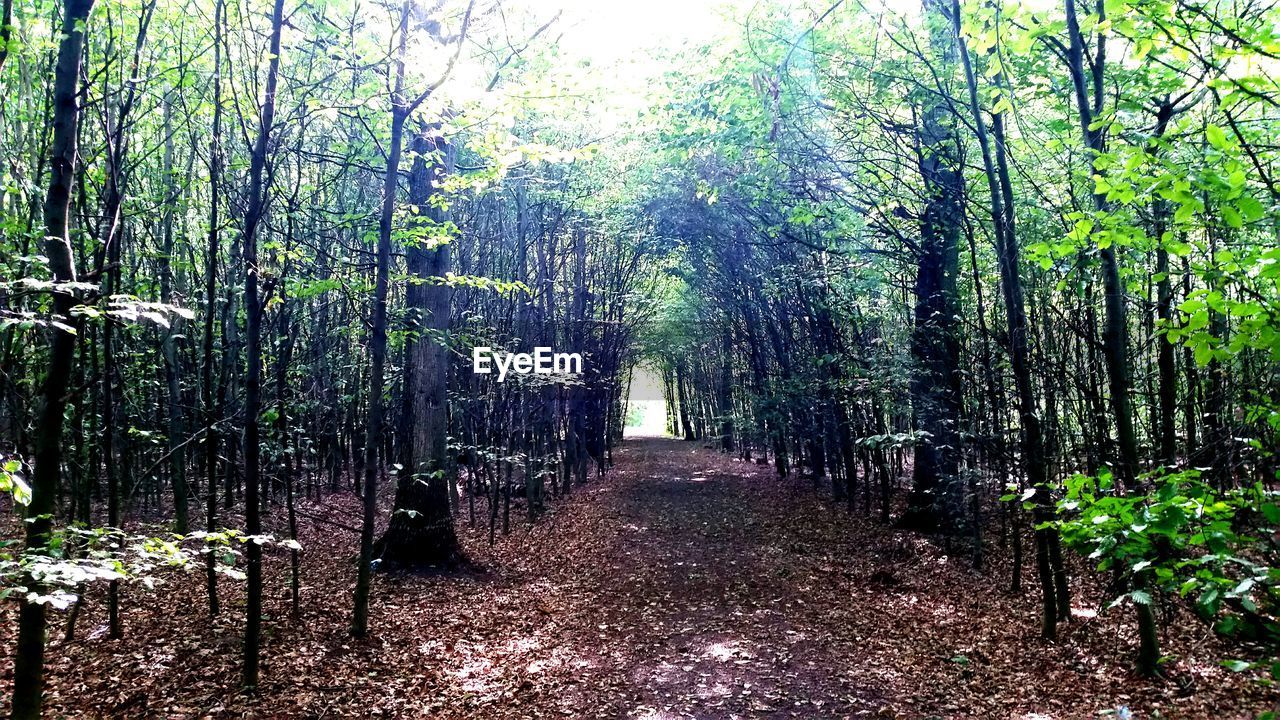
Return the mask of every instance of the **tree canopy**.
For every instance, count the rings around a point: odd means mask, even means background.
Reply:
[[[1044,641],[1058,640],[1081,596],[1133,613],[1133,663],[1141,676],[1175,678],[1190,671],[1160,645],[1173,629],[1200,622],[1225,642],[1227,667],[1269,688],[1279,663],[1280,291],[1280,7],[1268,0],[1032,0],[789,0],[612,8],[581,2],[490,0],[4,0],[0,44],[0,479],[11,507],[0,566],[16,632],[11,716],[40,718],[51,628],[73,638],[82,605],[102,605],[109,638],[127,637],[129,604],[150,603],[132,587],[197,578],[212,618],[243,594],[241,686],[258,689],[272,583],[285,582],[291,616],[305,613],[310,555],[346,552],[342,627],[364,643],[378,635],[379,575],[483,573],[468,543],[548,525],[581,489],[610,481],[637,373],[662,385],[669,433],[740,463],[771,466],[780,483],[798,479],[833,510],[929,541],[1026,601]],[[473,350],[531,354],[537,348],[581,355],[581,372],[476,373]],[[299,525],[351,535],[352,548],[308,547]]]

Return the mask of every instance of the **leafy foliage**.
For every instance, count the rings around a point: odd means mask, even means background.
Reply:
[[[1259,486],[1220,493],[1203,481],[1195,469],[1153,477],[1154,488],[1148,493],[1119,495],[1109,472],[1095,478],[1078,474],[1068,479],[1059,505],[1064,517],[1058,524],[1065,543],[1096,561],[1099,570],[1111,573],[1127,591],[1112,602],[1155,603],[1154,593],[1172,593],[1193,598],[1198,615],[1225,634],[1274,641],[1280,638],[1280,567],[1276,567],[1277,548],[1273,540],[1280,525],[1278,495]]]

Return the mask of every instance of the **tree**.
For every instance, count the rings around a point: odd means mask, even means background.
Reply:
[[[371,327],[371,343],[370,403],[366,428],[364,508],[358,576],[355,594],[355,617],[353,632],[359,637],[367,633],[367,613],[371,566],[375,551],[373,540],[377,495],[375,452],[380,445],[384,420],[382,395],[386,356],[387,302],[392,235],[405,123],[412,115],[448,77],[458,57],[470,23],[473,3],[469,3],[463,17],[458,37],[454,40],[455,49],[440,77],[412,98],[408,97],[405,84],[405,60],[412,3],[406,0],[401,11],[396,55],[393,61],[393,88],[391,100],[391,130],[379,223],[377,254],[377,271]],[[397,507],[394,512],[418,512],[414,509]]]
[[[218,410],[214,382],[214,334],[217,303],[217,261],[221,249],[220,232],[220,178],[222,171],[222,149],[220,136],[222,131],[222,58],[224,7],[222,0],[216,0],[214,11],[213,115],[209,140],[209,212],[204,284],[205,313],[202,333],[201,392],[202,408],[205,425],[204,452],[205,474],[206,532],[213,533],[217,528],[217,495],[219,456]],[[213,552],[206,556],[206,588],[210,615],[218,615],[220,608],[217,585],[217,560]]]
[[[962,10],[959,0],[952,0],[949,14],[966,80],[969,106],[981,152],[988,188],[1001,287],[1005,308],[1010,361],[1018,401],[1022,458],[1035,510],[1036,561],[1042,596],[1042,637],[1054,640],[1061,605],[1069,608],[1065,580],[1055,583],[1052,553],[1056,530],[1053,526],[1055,515],[1029,355],[1028,329],[1013,190],[1008,168],[1007,146],[1002,113],[993,113],[991,122],[996,145],[993,149],[980,102],[978,84],[962,29]],[[1003,78],[997,73],[997,83]]]
[[[29,552],[39,552],[47,546],[53,526],[54,501],[60,491],[64,413],[75,354],[75,319],[72,312],[77,302],[74,289],[77,278],[69,225],[69,209],[76,168],[80,114],[78,88],[87,24],[93,0],[66,0],[62,6],[62,34],[58,46],[53,92],[52,139],[49,158],[50,179],[44,201],[45,250],[54,282],[54,324],[49,327],[49,365],[43,383],[31,497],[27,507],[26,545]],[[41,601],[26,600],[20,605],[11,717],[15,720],[39,719],[43,695],[46,607]],[[28,579],[36,594],[39,590],[34,577]]]
[[[448,418],[446,395],[449,355],[443,338],[449,327],[451,288],[444,282],[451,268],[450,238],[447,234],[448,213],[443,207],[441,185],[453,168],[453,150],[442,134],[441,124],[423,124],[414,137],[409,203],[415,209],[416,235],[405,252],[409,275],[406,304],[414,319],[405,369],[405,427],[409,430],[402,464],[407,474],[398,481],[394,510],[386,532],[379,541],[375,554],[389,565],[407,567],[430,565],[445,566],[455,563],[459,552],[450,509],[448,473],[452,471],[447,444]]]
[[[918,141],[919,171],[928,195],[921,219],[914,290],[916,298],[911,350],[917,365],[911,381],[912,406],[919,434],[914,457],[912,490],[901,522],[904,526],[955,532],[963,521],[963,486],[959,479],[959,427],[961,412],[960,350],[958,320],[961,314],[956,281],[959,273],[959,242],[963,212],[964,193],[957,138],[951,126],[952,118],[945,96],[951,91],[944,79],[935,94],[931,93],[922,110]],[[945,79],[955,65],[956,47],[946,19],[946,4],[930,1],[925,3],[931,51],[937,56],[937,74]]]
[[[246,312],[246,348],[247,362],[244,405],[245,485],[245,532],[252,538],[262,533],[259,490],[261,485],[261,442],[262,318],[263,310],[259,287],[262,268],[259,262],[257,238],[266,210],[268,189],[265,174],[270,150],[269,144],[275,121],[276,99],[279,77],[282,29],[285,21],[284,0],[274,0],[268,50],[268,63],[257,133],[251,154],[248,187],[248,204],[243,221],[244,301]],[[247,545],[247,586],[246,621],[242,683],[246,689],[256,688],[259,678],[263,583],[261,543],[252,539]]]

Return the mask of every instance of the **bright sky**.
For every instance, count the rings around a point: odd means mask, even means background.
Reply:
[[[741,23],[760,19],[759,0],[505,0],[508,8],[517,9],[528,18],[523,22],[540,24],[560,14],[541,42],[555,42],[560,59],[558,63],[571,75],[578,75],[590,86],[606,90],[609,104],[626,116],[652,87],[653,81],[666,71],[680,48],[714,44],[719,38],[734,43],[742,31]],[[797,28],[805,27],[838,2],[837,12],[878,12],[883,8],[911,17],[920,14],[922,0],[792,0],[792,18]],[[465,77],[458,85],[471,88],[462,92],[481,96],[489,75],[478,68],[476,78]],[[425,66],[439,65],[449,48],[433,48],[434,56],[421,58]],[[454,75],[466,76],[467,70],[460,67]],[[587,68],[575,67],[582,61]]]
[[[699,43],[712,39],[719,29],[726,27],[723,11],[725,0],[528,0],[533,7],[546,7],[549,15],[563,9],[563,15],[559,24],[561,50],[566,54],[588,58],[597,63],[632,60],[642,64],[647,58],[649,50],[656,47]]]
[[[712,44],[719,38],[736,38],[742,30],[737,24],[751,13],[758,0],[507,0],[529,10],[540,20],[562,13],[551,33],[561,58],[570,63],[585,61],[589,63],[588,84],[605,90],[606,106],[596,105],[591,109],[600,128],[610,128],[646,105],[655,80],[671,68],[670,64],[680,48]],[[850,8],[859,3],[899,3],[918,4],[920,0],[845,0]],[[802,15],[812,15],[813,10],[801,10]],[[799,8],[805,0],[795,0]]]
[[[623,57],[654,46],[704,42],[729,26],[729,15],[747,15],[754,4],[751,0],[523,0],[533,7],[545,7],[551,15],[559,8],[565,12],[560,26],[564,32],[561,46],[590,57],[604,59]],[[841,11],[862,7],[874,12],[884,7],[909,16],[920,12],[921,0],[843,0]],[[812,9],[799,12],[816,16],[828,5],[814,4]]]

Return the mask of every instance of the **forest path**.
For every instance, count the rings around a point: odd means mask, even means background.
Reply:
[[[603,498],[609,547],[604,565],[580,581],[598,593],[601,602],[590,611],[603,648],[593,668],[608,685],[621,690],[607,716],[652,719],[758,717],[839,717],[868,714],[880,705],[873,670],[852,667],[849,656],[839,657],[831,625],[840,614],[818,596],[830,571],[822,538],[803,523],[790,523],[778,502],[786,492],[769,469],[741,463],[675,439],[630,440],[621,452],[614,481],[617,491]]]
[[[776,478],[772,469],[673,439],[629,439],[615,452],[616,465],[528,525],[518,504],[512,507],[511,533],[489,546],[483,498],[476,501],[477,524],[470,527],[465,501],[458,525],[465,552],[484,571],[447,575],[375,576],[369,639],[355,642],[348,633],[356,535],[334,529],[358,517],[359,501],[347,493],[301,504],[304,513],[327,521],[303,523],[303,614],[289,617],[287,555],[268,553],[263,682],[254,696],[238,694],[243,586],[223,583],[224,612],[210,622],[198,572],[168,584],[165,603],[132,588],[124,594],[125,641],[105,639],[101,597],[92,598],[81,621],[83,641],[51,647],[49,717],[491,720],[570,718],[577,720],[680,720],[898,718],[1007,718],[1019,720],[1091,718],[1118,705],[1161,709],[1165,717],[1199,718],[1211,696],[1184,696],[1174,684],[1148,684],[1126,677],[1130,645],[1119,613],[1070,624],[1056,646],[1038,641],[1035,594],[1013,597],[1001,593],[1007,568],[975,574],[962,556],[948,558],[924,537],[887,528],[822,500],[808,480]],[[284,513],[273,513],[269,521],[280,531]]]

